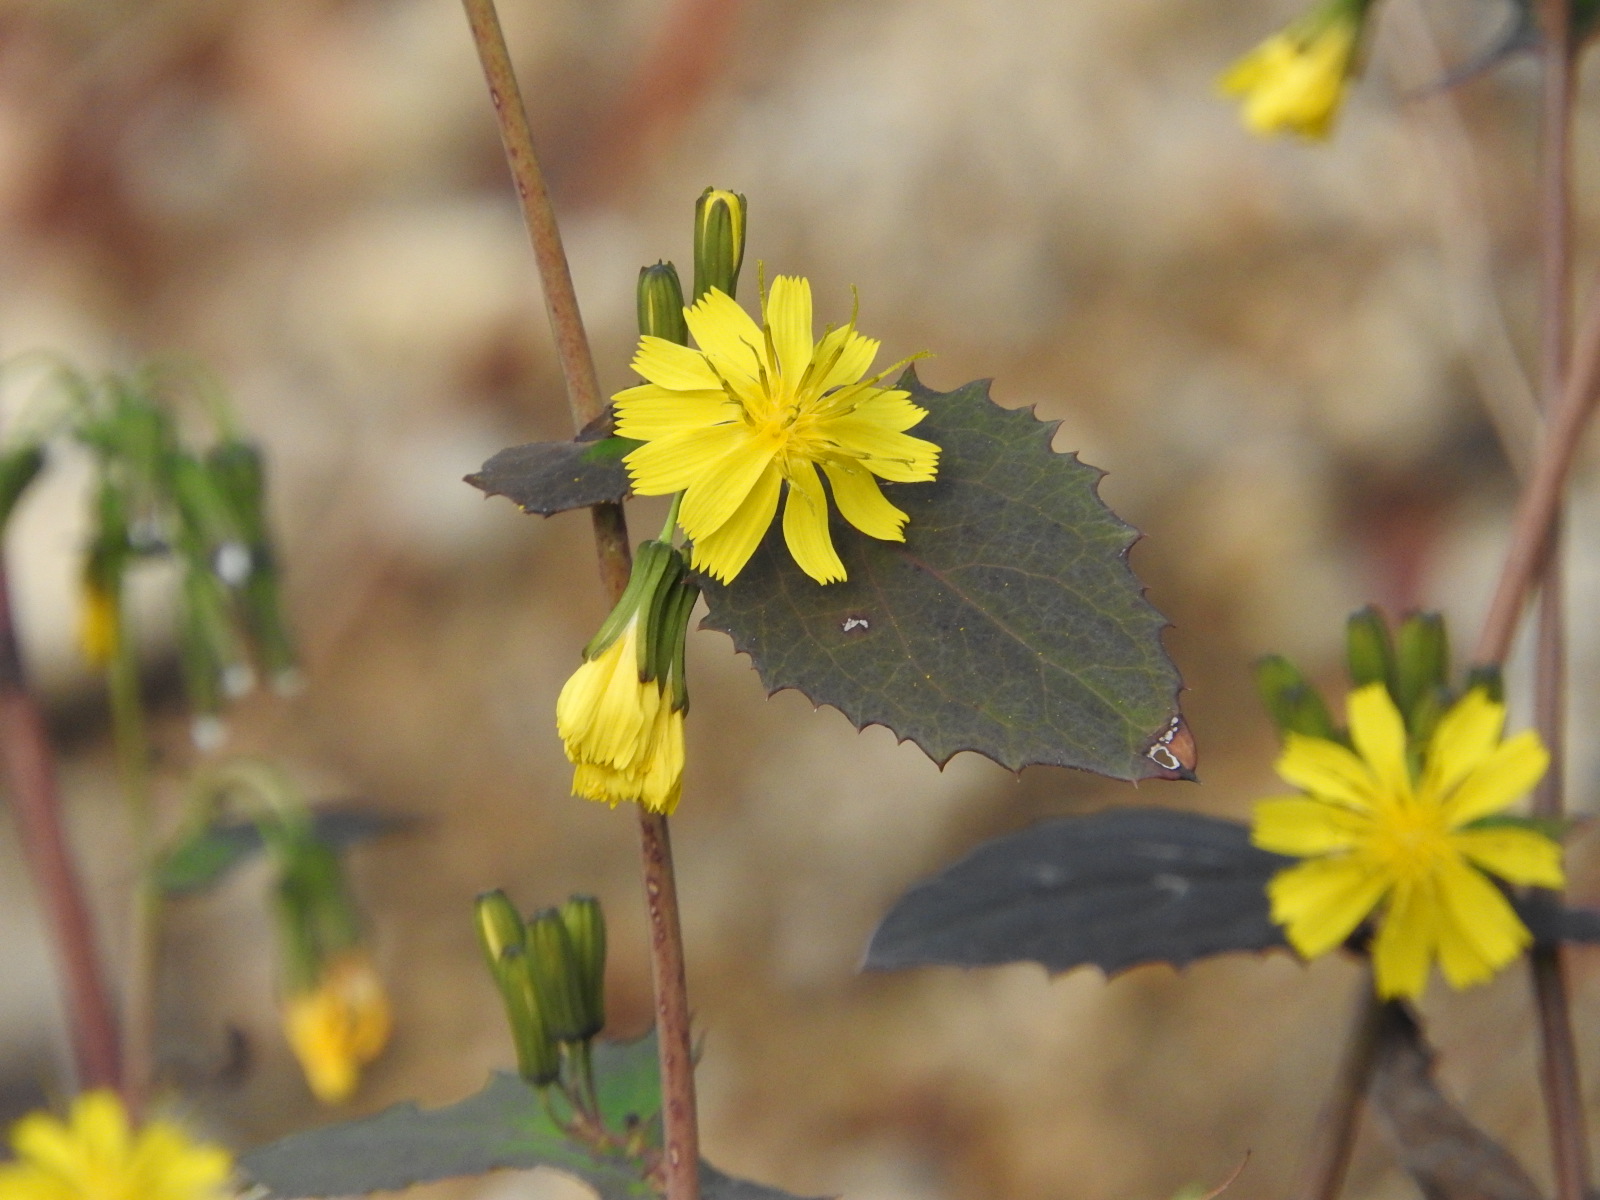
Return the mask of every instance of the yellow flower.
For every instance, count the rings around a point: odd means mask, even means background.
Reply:
[[[1244,123],[1262,137],[1287,132],[1312,140],[1328,137],[1341,104],[1354,59],[1360,28],[1359,22],[1347,16],[1328,19],[1312,32],[1292,27],[1271,36],[1237,61],[1218,81],[1223,94],[1242,98]]]
[[[0,1166],[0,1196],[7,1200],[219,1200],[234,1193],[226,1185],[232,1170],[231,1156],[223,1148],[193,1141],[181,1127],[168,1121],[152,1120],[136,1131],[131,1129],[122,1103],[114,1093],[101,1090],[78,1096],[65,1122],[43,1112],[25,1116],[10,1134],[17,1162]]]
[[[283,1005],[283,1022],[287,1039],[301,1066],[311,1090],[322,1102],[332,1104],[348,1099],[357,1087],[361,1069],[379,1056],[389,1040],[392,1017],[383,984],[367,955],[358,949],[337,954],[325,963],[319,981],[313,990],[290,996]]]
[[[811,288],[804,278],[778,277],[763,302],[763,323],[759,326],[731,298],[714,288],[684,314],[699,351],[658,338],[643,336],[632,366],[648,382],[615,395],[619,435],[646,442],[626,457],[636,493],[648,495],[685,492],[678,521],[693,543],[693,566],[724,582],[731,581],[751,557],[776,513],[783,483],[789,484],[782,525],[787,545],[802,570],[822,584],[847,577],[831,540],[821,467],[843,518],[862,532],[883,540],[902,540],[906,515],[884,498],[875,477],[902,483],[932,480],[937,470],[938,446],[905,433],[927,415],[903,390],[874,386],[887,372],[864,379],[880,344],[855,332],[854,320],[814,342]]]
[[[1459,988],[1486,981],[1531,943],[1530,933],[1485,871],[1514,884],[1562,887],[1561,846],[1541,833],[1517,826],[1472,827],[1473,823],[1508,806],[1543,777],[1549,756],[1532,730],[1501,741],[1506,709],[1476,689],[1444,714],[1426,748],[1419,779],[1409,769],[1404,721],[1382,683],[1352,692],[1346,704],[1354,752],[1335,742],[1291,733],[1276,769],[1283,779],[1308,794],[1265,800],[1257,805],[1252,841],[1261,848],[1310,860],[1280,872],[1268,886],[1273,920],[1284,926],[1293,948],[1309,959],[1339,946],[1375,908],[1383,908],[1372,951],[1378,992],[1383,997],[1416,997],[1424,990],[1430,964],[1436,957],[1449,984]]]
[[[605,649],[581,665],[564,686],[557,700],[557,727],[570,761],[574,764],[573,794],[611,804],[633,800],[653,811],[670,814],[679,801],[684,760],[684,713],[664,690],[667,679],[641,681],[639,673],[639,622],[637,614]]]

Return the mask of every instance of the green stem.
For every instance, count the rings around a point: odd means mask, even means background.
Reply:
[[[663,542],[671,543],[676,529],[680,509],[684,493],[680,491],[673,495],[666,520],[659,538]]]
[[[123,611],[127,600],[120,598],[116,643],[107,676],[115,745],[123,794],[132,830],[132,858],[137,870],[123,1008],[122,1078],[124,1096],[131,1111],[142,1111],[153,1081],[155,1058],[155,998],[162,897],[151,876],[156,834],[151,780],[149,747],[136,652]]]

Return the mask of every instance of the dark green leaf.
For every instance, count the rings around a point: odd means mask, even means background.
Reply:
[[[869,539],[834,517],[833,538],[849,574],[848,582],[821,587],[801,573],[788,555],[779,522],[732,585],[704,584],[710,610],[704,626],[731,634],[737,649],[750,654],[769,691],[792,688],[843,711],[857,727],[882,723],[942,764],[961,750],[976,750],[1015,770],[1035,763],[1078,767],[1118,778],[1189,777],[1192,758],[1178,712],[1179,676],[1160,643],[1165,621],[1147,601],[1125,558],[1138,534],[1101,503],[1096,490],[1102,473],[1050,448],[1054,425],[992,403],[981,380],[949,393],[931,392],[909,371],[900,382],[930,414],[913,432],[942,446],[939,477],[934,483],[892,486],[888,494],[910,517],[904,544]]]
[[[538,443],[510,447],[491,457],[477,474],[467,476],[465,481],[489,495],[504,495],[527,512],[546,515],[607,502],[621,502],[629,493],[629,478],[621,457],[639,443],[612,436],[608,420],[590,427],[575,441]]]
[[[1252,847],[1244,825],[1186,812],[1149,808],[1128,808],[1045,822],[987,843],[934,878],[913,888],[897,902],[872,937],[865,965],[876,970],[923,965],[978,966],[1033,960],[1052,972],[1093,964],[1110,974],[1148,961],[1183,964],[1214,953],[1283,947],[1283,932],[1270,921],[1264,888],[1271,876],[1292,860]]]
[[[516,1076],[497,1072],[481,1092],[454,1105],[425,1111],[410,1103],[395,1106],[371,1118],[296,1134],[241,1156],[241,1168],[273,1198],[340,1196],[406,1188],[418,1183],[500,1169],[551,1168],[584,1180],[605,1200],[642,1200],[655,1194],[642,1177],[643,1164],[619,1154],[600,1158],[568,1140],[551,1122],[536,1091]],[[596,1046],[595,1065],[602,1111],[610,1129],[642,1128],[651,1147],[659,1147],[658,1113],[660,1092],[656,1043],[652,1035],[629,1043],[604,1043]],[[702,1194],[706,1200],[796,1200],[784,1192],[729,1177],[702,1162]]]
[[[1217,953],[1273,949],[1287,945],[1281,930],[1271,922],[1264,887],[1275,872],[1298,861],[1254,848],[1244,824],[1175,810],[1126,808],[1044,822],[989,842],[899,899],[873,935],[864,966],[870,970],[927,965],[980,966],[1032,961],[1053,972],[1094,964],[1109,974],[1143,963],[1162,962],[1180,965]],[[1510,898],[1539,944],[1556,941],[1600,942],[1600,912],[1563,906],[1546,892]]]

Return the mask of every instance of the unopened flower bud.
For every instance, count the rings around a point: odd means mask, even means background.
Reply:
[[[605,1024],[604,981],[606,954],[606,925],[600,902],[592,896],[574,895],[562,906],[559,913],[567,932],[575,960],[582,1001],[583,1038],[590,1038],[598,1034]]]
[[[1371,683],[1382,683],[1393,691],[1395,676],[1395,663],[1388,626],[1382,614],[1374,607],[1368,606],[1351,615],[1347,624],[1347,644],[1348,666],[1353,685],[1357,689]]]
[[[539,1007],[545,1018],[549,1036],[558,1041],[582,1041],[593,1035],[587,1029],[580,968],[565,925],[556,909],[541,910],[527,924],[527,954]]]
[[[560,1060],[558,1047],[550,1035],[526,947],[513,945],[506,948],[501,957],[496,975],[517,1055],[520,1075],[529,1083],[542,1088],[554,1083],[560,1076]]]
[[[734,298],[745,248],[746,199],[743,195],[708,187],[697,201],[694,244],[695,282],[694,298],[697,303],[709,290],[716,289]]]
[[[1442,710],[1443,705],[1435,694],[1447,686],[1449,652],[1447,631],[1441,613],[1413,613],[1402,622],[1396,635],[1396,701],[1415,735],[1419,733],[1411,719],[1419,706],[1430,701]]]
[[[476,900],[475,911],[478,935],[492,973],[499,977],[501,958],[508,948],[525,946],[525,930],[522,918],[504,891],[497,889],[479,895]]]
[[[653,266],[641,268],[637,288],[637,307],[640,335],[659,337],[679,345],[687,345],[689,340],[684,311],[684,300],[680,280],[672,263],[659,262]]]
[[[1324,701],[1318,692],[1292,663],[1281,656],[1273,655],[1263,659],[1257,664],[1256,673],[1257,686],[1264,704],[1281,733],[1292,733],[1329,740],[1338,740],[1338,736]]]

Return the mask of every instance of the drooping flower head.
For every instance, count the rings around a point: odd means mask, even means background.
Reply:
[[[906,433],[927,415],[904,390],[876,386],[888,371],[866,378],[880,343],[856,332],[854,320],[814,341],[811,288],[805,278],[778,277],[764,298],[759,326],[732,298],[714,288],[684,313],[698,350],[652,336],[643,336],[632,366],[648,382],[615,395],[619,435],[646,442],[625,458],[638,495],[684,493],[679,522],[693,542],[693,566],[723,582],[731,581],[749,560],[773,520],[786,484],[783,527],[788,548],[803,571],[821,583],[843,581],[847,574],[832,542],[821,469],[843,518],[865,534],[885,540],[902,540],[907,515],[884,498],[877,481],[920,482],[935,478],[939,447]]]
[[[1260,848],[1308,859],[1275,875],[1268,888],[1274,918],[1296,950],[1309,959],[1338,947],[1369,915],[1379,913],[1372,950],[1378,994],[1386,998],[1420,996],[1432,961],[1437,960],[1447,981],[1457,989],[1486,981],[1530,944],[1532,935],[1485,872],[1513,884],[1560,888],[1563,883],[1560,844],[1528,827],[1479,823],[1528,792],[1546,771],[1549,756],[1532,730],[1502,741],[1505,709],[1477,688],[1443,714],[1421,757],[1420,772],[1408,761],[1406,727],[1384,684],[1374,683],[1352,692],[1347,703],[1351,749],[1335,741],[1289,733],[1276,771],[1305,794],[1262,801],[1256,807],[1253,841]]]
[[[352,948],[329,959],[323,966],[321,977],[312,989],[287,996],[281,1013],[286,1037],[303,1070],[307,1083],[319,1100],[330,1105],[345,1101],[355,1092],[363,1068],[378,1057],[389,1041],[392,1021],[388,998],[382,981],[365,951]]]
[[[167,1120],[153,1120],[133,1130],[120,1100],[111,1091],[97,1090],[77,1097],[65,1122],[44,1112],[25,1116],[12,1130],[11,1142],[17,1161],[0,1166],[0,1196],[8,1200],[220,1200],[234,1194],[227,1184],[232,1171],[231,1155],[220,1147],[193,1140],[181,1127]]]
[[[557,728],[574,769],[573,794],[612,805],[632,800],[652,811],[670,814],[679,802],[684,761],[684,717],[688,704],[683,659],[687,622],[699,590],[685,575],[681,554],[666,543],[654,541],[641,545],[628,589],[603,627],[585,650],[585,660],[567,681],[557,700]]]
[[[1362,0],[1332,0],[1294,24],[1269,37],[1237,61],[1218,81],[1222,93],[1242,99],[1242,116],[1247,127],[1259,135],[1293,134],[1308,139],[1324,139],[1331,133],[1349,79],[1353,73],[1366,3]]]

